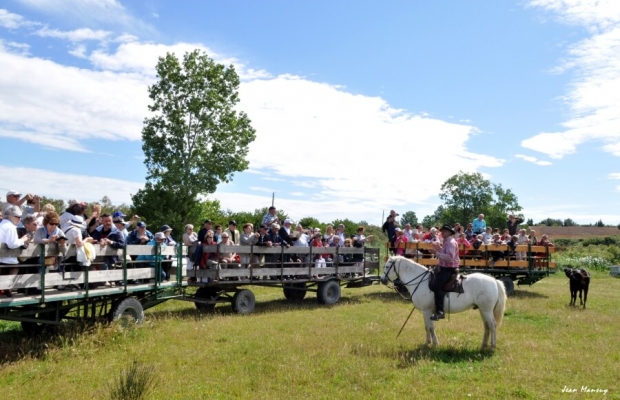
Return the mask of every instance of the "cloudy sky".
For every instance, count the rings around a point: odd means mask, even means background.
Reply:
[[[516,193],[526,218],[571,218],[581,223],[620,223],[620,2],[615,0],[533,0],[460,2],[362,1],[182,1],[151,0],[140,2],[113,0],[5,0],[0,5],[0,195],[10,188],[65,199],[97,200],[107,194],[115,203],[126,202],[143,184],[145,173],[140,139],[143,119],[148,116],[147,86],[153,82],[157,58],[169,51],[181,55],[199,47],[220,63],[234,64],[242,79],[240,108],[247,112],[258,134],[249,152],[250,170],[236,174],[233,183],[220,185],[212,197],[220,200],[224,208],[240,211],[268,206],[275,191],[276,204],[295,219],[312,215],[324,221],[345,217],[379,224],[383,210],[414,211],[421,218],[437,208],[440,184],[459,171],[478,172]]]

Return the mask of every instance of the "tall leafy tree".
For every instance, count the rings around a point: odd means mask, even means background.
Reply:
[[[413,211],[407,211],[400,216],[400,226],[404,227],[408,222],[414,229],[418,223],[418,219],[415,212]]]
[[[517,196],[509,189],[504,189],[501,184],[494,184],[487,180],[479,173],[466,173],[460,172],[447,180],[441,187],[440,198],[444,203],[440,218],[441,222],[452,224],[456,222],[463,224],[469,223],[481,213],[485,215],[487,226],[502,228],[506,226],[507,215],[511,213],[517,214],[522,208],[518,203]]]
[[[163,220],[163,213],[167,223],[178,231],[185,223],[197,223],[202,210],[199,196],[214,193],[219,182],[230,182],[235,172],[246,170],[249,164],[246,159],[249,144],[255,139],[255,132],[246,114],[234,109],[239,102],[238,89],[240,81],[234,67],[215,63],[206,53],[196,50],[185,54],[181,60],[169,53],[164,57],[160,57],[156,67],[157,80],[149,89],[151,116],[145,119],[142,134],[147,174],[145,187],[133,196],[133,203],[138,213],[153,221]]]

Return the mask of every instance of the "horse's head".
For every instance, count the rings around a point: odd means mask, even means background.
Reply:
[[[572,277],[573,272],[573,268],[564,268],[564,271],[567,277],[570,278]]]
[[[397,264],[398,260],[396,257],[390,257],[386,263],[383,270],[383,275],[381,278],[381,283],[386,285],[390,282],[394,282],[398,277],[398,273],[396,269]]]

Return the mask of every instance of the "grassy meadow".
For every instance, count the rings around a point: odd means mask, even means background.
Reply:
[[[398,340],[396,336],[411,309],[411,304],[381,285],[357,289],[344,289],[341,301],[333,307],[318,306],[313,292],[300,304],[289,304],[278,289],[254,287],[258,305],[254,313],[244,316],[233,314],[228,305],[217,306],[215,314],[199,314],[190,302],[170,301],[147,311],[147,321],[140,326],[124,329],[118,326],[100,325],[71,329],[63,335],[28,338],[23,336],[17,323],[0,322],[0,386],[3,399],[109,399],[112,383],[135,361],[154,370],[155,384],[148,399],[410,399],[484,398],[489,399],[577,399],[620,398],[619,363],[620,280],[602,272],[594,272],[587,311],[568,307],[569,291],[566,279],[561,272],[530,287],[518,288],[515,295],[509,298],[503,324],[498,333],[498,349],[493,353],[479,351],[483,332],[481,319],[477,311],[455,314],[436,324],[440,347],[433,349],[422,347],[425,337],[421,315],[416,310]],[[607,390],[607,394],[581,392],[585,388]]]

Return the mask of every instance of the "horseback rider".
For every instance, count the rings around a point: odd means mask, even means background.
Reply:
[[[445,294],[444,287],[452,278],[457,273],[459,265],[458,245],[453,236],[455,232],[451,226],[446,224],[441,229],[441,234],[443,238],[443,244],[437,243],[433,244],[435,254],[438,259],[438,264],[432,289],[434,292],[436,311],[431,317],[431,320],[437,321],[445,318],[444,311],[444,300]]]

